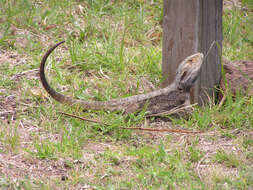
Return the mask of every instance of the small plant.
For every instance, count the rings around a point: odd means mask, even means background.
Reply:
[[[253,147],[253,139],[249,138],[245,138],[243,141],[243,144],[242,144],[244,148],[248,148]]]
[[[56,150],[54,146],[49,142],[44,142],[42,143],[38,143],[34,144],[35,150],[35,152],[33,152],[27,151],[29,152],[36,156],[37,157],[41,159],[50,159],[54,158],[54,157]]]
[[[15,151],[19,146],[20,144],[20,137],[17,130],[17,125],[12,128],[10,128],[10,131],[6,131],[5,137],[4,138],[4,142],[8,145],[10,145],[11,149]]]
[[[237,156],[232,153],[227,154],[225,151],[221,150],[220,150],[216,153],[215,157],[215,161],[217,161],[219,163],[223,163],[228,167],[238,167],[240,163],[240,161],[235,157]]]
[[[192,162],[196,162],[200,160],[202,156],[201,152],[199,152],[201,151],[192,146],[191,146],[188,148],[190,159]]]

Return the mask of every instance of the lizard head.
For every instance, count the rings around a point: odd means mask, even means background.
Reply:
[[[204,56],[203,53],[196,53],[186,58],[179,66],[176,72],[176,77],[174,81],[177,86],[178,84],[178,88],[183,90],[185,91],[189,91],[192,86],[192,85],[196,80],[198,78],[201,66],[202,65]]]

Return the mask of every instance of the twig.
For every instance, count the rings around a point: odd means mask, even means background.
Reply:
[[[100,71],[101,75],[108,79],[110,79],[110,77],[104,74],[104,73],[101,66],[100,67]]]
[[[132,128],[120,127],[121,129],[134,130],[140,130],[154,132],[167,132],[178,133],[193,134],[204,133],[201,131],[192,131],[177,129],[160,129],[148,128],[134,127]],[[58,112],[61,114],[72,117],[85,121],[107,125],[107,126],[110,124],[103,123],[99,121],[95,120],[93,120],[85,118],[70,114],[62,112]]]
[[[14,111],[2,111],[4,112],[0,112],[0,116],[5,114],[10,113],[14,114],[16,112]]]
[[[62,112],[58,112],[58,113],[68,116],[79,119],[85,121],[96,123],[102,124],[105,125],[109,125],[104,123],[103,123],[99,121],[85,118],[70,114]]]
[[[9,165],[14,166],[19,169],[22,170],[27,171],[27,169],[22,166],[19,165],[21,164],[17,164],[13,162],[9,161],[4,158],[5,159],[0,158],[0,162],[4,165]]]
[[[218,111],[224,103],[227,97],[227,94],[229,94],[225,92],[218,106]]]
[[[11,80],[13,80],[17,78],[22,76],[23,75],[28,74],[26,73],[32,72],[39,71],[39,69],[30,69],[32,70],[23,71],[25,72],[18,73],[11,77]]]
[[[194,134],[203,133],[203,131],[192,131],[177,129],[163,129],[151,128],[147,128],[135,127],[131,128],[121,127],[122,129],[135,130],[151,131],[152,132],[168,132],[179,133]]]
[[[215,44],[217,47],[217,45],[216,41],[213,41],[208,50],[205,56],[204,55],[203,63],[204,61],[207,57],[211,51]]]
[[[201,163],[202,162],[206,159],[209,153],[208,151],[207,154],[198,162],[197,166],[196,170],[197,168],[198,177],[199,175],[200,180],[202,180],[202,178],[200,174],[199,167]]]
[[[172,109],[168,111],[163,112],[155,114],[148,114],[147,117],[155,116],[159,116],[170,115],[178,113],[182,111],[184,111],[190,108],[192,108],[196,105],[198,104],[196,103],[194,104],[185,106],[181,105]]]

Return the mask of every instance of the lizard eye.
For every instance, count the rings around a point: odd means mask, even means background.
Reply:
[[[185,100],[180,100],[180,104],[184,104],[185,102]]]
[[[185,71],[181,77],[180,80],[181,82],[183,80],[187,73],[187,71]]]

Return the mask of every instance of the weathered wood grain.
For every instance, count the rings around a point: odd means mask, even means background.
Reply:
[[[201,52],[205,55],[213,41],[217,41],[220,47],[220,48],[214,47],[211,51],[201,69],[200,77],[194,86],[191,95],[191,102],[197,102],[200,104],[208,100],[208,96],[212,97],[214,93],[214,89],[215,85],[218,85],[221,77],[221,64],[220,55],[222,37],[222,0],[164,0],[163,34],[163,58],[162,63],[163,75],[165,79],[163,86],[165,86],[173,82],[173,79],[175,75],[176,68],[182,59],[196,52]]]

